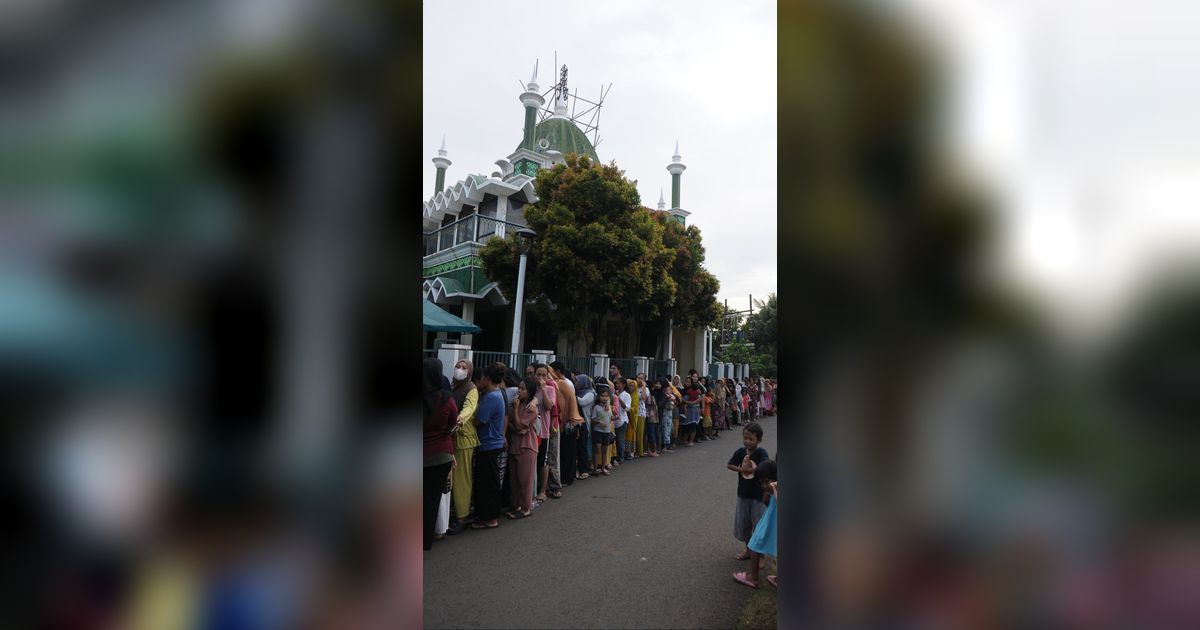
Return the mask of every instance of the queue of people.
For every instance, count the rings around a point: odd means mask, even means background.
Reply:
[[[502,363],[476,367],[467,359],[457,361],[451,380],[443,376],[441,360],[427,357],[424,362],[424,549],[429,550],[435,540],[471,529],[497,528],[502,517],[513,521],[528,518],[545,501],[562,498],[564,489],[583,479],[611,475],[624,461],[672,453],[678,445],[695,446],[698,441],[718,440],[730,427],[754,425],[761,440],[761,431],[754,419],[777,412],[776,382],[758,377],[710,379],[691,369],[686,377],[661,375],[649,380],[644,372],[626,378],[617,364],[611,364],[607,375],[576,374],[561,362],[529,365],[522,376]]]

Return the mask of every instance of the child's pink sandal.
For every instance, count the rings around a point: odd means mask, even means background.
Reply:
[[[749,579],[747,572],[741,571],[733,574],[733,578],[738,582],[751,588],[757,588],[757,583]]]

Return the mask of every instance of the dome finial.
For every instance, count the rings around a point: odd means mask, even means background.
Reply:
[[[560,80],[555,90],[555,94],[554,115],[566,117],[567,112],[567,107],[568,89],[567,85],[568,70],[565,64],[561,67]]]

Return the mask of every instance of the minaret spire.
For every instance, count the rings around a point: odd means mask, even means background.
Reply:
[[[536,59],[531,80],[525,87],[525,92],[520,95],[520,100],[525,110],[523,136],[521,147],[532,150],[534,146],[534,138],[536,122],[536,113],[545,103],[544,99],[539,92],[539,86],[536,81],[538,66]]]
[[[435,194],[442,192],[444,185],[446,170],[452,164],[451,160],[447,158],[446,141],[446,137],[444,133],[441,146],[437,153],[437,156],[432,159],[436,169]]]
[[[657,209],[661,211],[666,209],[666,205],[663,194],[663,190],[660,186],[660,197],[657,205]]]
[[[679,143],[677,138],[674,154],[671,163],[666,167],[672,177],[672,192],[671,209],[673,214],[685,217],[688,213],[681,210],[680,200],[681,176],[687,166],[682,163],[679,148]]]

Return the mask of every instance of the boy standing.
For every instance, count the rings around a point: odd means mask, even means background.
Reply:
[[[759,464],[770,459],[767,451],[759,446],[763,435],[762,427],[757,422],[751,422],[743,428],[743,447],[737,449],[727,464],[727,469],[739,473],[735,516],[735,538],[744,543],[744,548],[737,556],[738,561],[752,557],[748,543],[760,518],[765,510],[761,484],[755,480],[754,472]]]

